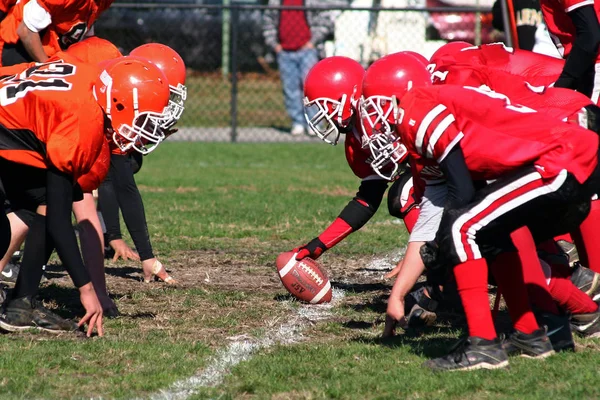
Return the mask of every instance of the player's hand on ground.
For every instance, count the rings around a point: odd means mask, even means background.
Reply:
[[[125,261],[132,260],[139,261],[140,259],[139,255],[134,251],[121,239],[117,239],[109,242],[109,244],[114,250],[115,254],[112,260],[114,262],[121,258]]]
[[[305,245],[300,247],[298,247],[292,250],[295,253],[297,253],[296,258],[299,261],[307,257],[314,260],[318,259],[327,248],[323,242],[319,238],[315,238]]]
[[[79,327],[85,326],[86,322],[88,325],[86,335],[91,338],[95,327],[99,337],[103,335],[103,310],[91,282],[79,288],[80,294],[80,300],[87,313],[81,319],[78,324]]]
[[[381,338],[389,338],[394,336],[396,332],[396,327],[399,326],[403,328],[407,327],[407,322],[404,311],[404,298],[392,297],[388,298],[388,305],[386,313],[386,318],[384,331]]]
[[[386,274],[384,276],[385,279],[391,279],[396,277],[399,273],[402,268],[403,262],[405,260],[401,259],[393,269]]]

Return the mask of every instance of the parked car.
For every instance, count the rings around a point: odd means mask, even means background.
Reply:
[[[200,71],[213,71],[221,68],[223,36],[222,22],[224,13],[222,8],[214,7],[222,4],[221,0],[146,0],[134,2],[140,4],[159,4],[159,8],[136,8],[119,6],[125,0],[117,0],[98,20],[95,27],[96,34],[113,42],[125,53],[143,43],[155,41],[163,43],[173,48],[181,54],[188,67]],[[266,50],[262,34],[262,11],[258,9],[240,11],[238,27],[238,66],[241,71],[261,70],[257,58],[265,54]],[[198,5],[198,8],[171,8],[170,4],[181,4]],[[241,2],[247,4],[264,4],[265,0],[248,0]]]
[[[466,41],[466,42],[475,43],[475,31],[477,14],[473,13],[458,13],[430,13],[431,22],[428,28],[427,35],[429,40]],[[493,0],[481,0],[478,6],[488,8],[490,12],[481,13],[479,16],[481,24],[481,44],[493,42],[492,33],[493,30],[491,9]],[[426,7],[477,6],[474,0],[426,0]]]

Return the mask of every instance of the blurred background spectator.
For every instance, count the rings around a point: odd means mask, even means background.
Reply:
[[[516,29],[518,41],[518,48],[548,55],[555,57],[559,56],[554,45],[551,40],[543,20],[539,0],[512,0],[514,12],[514,21],[516,25]],[[493,5],[492,12],[493,16],[492,25],[498,32],[505,33],[504,18],[501,2],[507,0],[496,0]],[[504,35],[495,35],[495,39],[500,41],[504,39]]]
[[[303,83],[307,73],[319,60],[317,46],[323,45],[324,41],[333,30],[334,21],[328,11],[324,11],[284,9],[266,9],[263,18],[264,24],[263,31],[266,45],[273,49],[277,55],[277,61],[279,68],[283,91],[286,110],[292,121],[291,135],[300,135],[308,133],[307,125],[304,117],[303,100]],[[321,2],[308,0],[269,0],[269,6],[319,7]]]

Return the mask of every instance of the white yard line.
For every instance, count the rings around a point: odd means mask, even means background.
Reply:
[[[270,326],[263,337],[255,339],[246,336],[231,338],[233,342],[219,351],[210,361],[207,367],[192,377],[173,383],[169,388],[163,389],[149,397],[153,400],[178,400],[187,399],[203,387],[213,387],[222,383],[224,378],[230,373],[230,369],[241,362],[249,360],[257,351],[278,344],[289,344],[301,341],[303,337],[302,332],[311,323],[328,318],[331,314],[331,308],[345,295],[343,290],[334,288],[332,303],[317,305],[301,305],[295,314],[283,323],[275,323]]]

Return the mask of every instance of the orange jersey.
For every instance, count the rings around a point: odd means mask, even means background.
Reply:
[[[90,193],[98,188],[103,181],[108,173],[110,165],[110,153],[111,155],[110,147],[107,141],[103,141],[102,149],[98,158],[94,163],[91,169],[85,174],[78,178],[77,182],[84,193]]]
[[[40,6],[46,10],[51,16],[52,22],[41,37],[44,50],[50,57],[62,49],[66,49],[72,44],[81,40],[102,12],[111,5],[112,1],[76,0],[37,0]],[[17,43],[19,39],[17,32],[17,28],[23,20],[23,9],[28,0],[22,0],[12,8],[7,16],[0,24],[0,41],[4,43]]]
[[[0,81],[0,157],[15,162],[39,168],[46,168],[52,166],[63,172],[70,174],[76,179],[87,173],[98,158],[106,140],[104,132],[105,117],[102,110],[93,97],[92,88],[99,74],[97,67],[85,64],[73,57],[60,52],[48,62],[41,64],[25,64],[23,69],[19,74],[7,77]]]
[[[0,11],[5,12],[3,13],[8,13],[8,12],[17,2],[17,0],[0,0]]]

